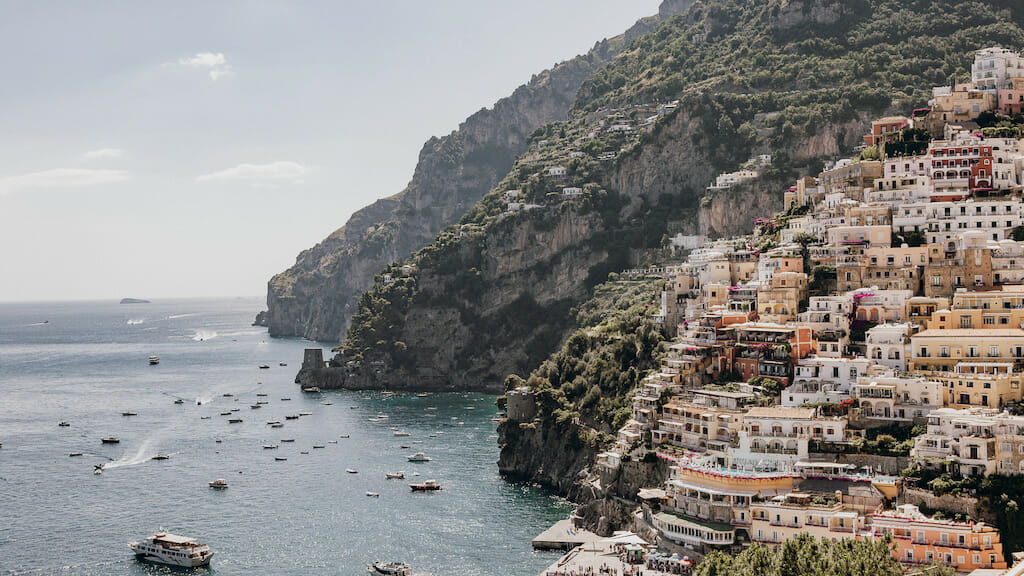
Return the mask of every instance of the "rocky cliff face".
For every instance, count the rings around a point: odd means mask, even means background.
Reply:
[[[581,83],[607,62],[627,42],[652,30],[660,20],[687,9],[693,0],[666,0],[657,15],[639,21],[624,37],[598,42],[588,54],[574,58],[538,75],[507,98],[498,101],[492,109],[478,111],[447,137],[429,139],[423,146],[414,175],[406,189],[392,197],[381,199],[353,214],[349,221],[319,244],[301,253],[292,267],[274,277],[268,282],[267,311],[256,318],[256,324],[267,326],[271,336],[298,336],[330,342],[343,341],[359,295],[373,285],[373,276],[389,263],[405,258],[431,241],[444,226],[454,223],[507,173],[516,157],[525,151],[528,136],[540,125],[565,119]]]

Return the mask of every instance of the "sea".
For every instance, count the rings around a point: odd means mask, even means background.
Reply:
[[[112,302],[0,303],[0,574],[133,575],[170,574],[173,570],[137,561],[126,544],[161,529],[197,538],[216,552],[211,565],[196,572],[229,575],[367,574],[366,565],[378,559],[410,563],[416,575],[537,575],[558,558],[558,553],[533,551],[530,539],[571,512],[570,505],[538,487],[506,482],[498,473],[494,395],[458,393],[420,395],[335,391],[305,393],[293,382],[305,349],[322,345],[300,339],[276,339],[250,324],[263,303],[258,299],[156,301],[145,305]],[[443,491],[413,494],[408,482],[437,479]],[[409,463],[408,455],[423,451],[430,462]],[[385,480],[386,471],[405,471],[406,480]],[[215,491],[207,483],[222,477],[229,488]],[[118,437],[119,444],[101,444],[104,437]],[[149,365],[148,356],[159,355],[159,364]],[[272,429],[268,421],[281,421],[285,426]]]

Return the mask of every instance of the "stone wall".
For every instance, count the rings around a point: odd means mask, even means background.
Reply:
[[[899,498],[900,504],[914,504],[920,507],[925,507],[931,510],[940,510],[951,513],[960,513],[973,518],[979,518],[980,503],[977,498],[947,494],[942,496],[937,496],[930,491],[913,488],[904,488]]]

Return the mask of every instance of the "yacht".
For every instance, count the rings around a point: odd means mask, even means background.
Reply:
[[[135,552],[137,559],[162,564],[185,567],[195,567],[208,565],[214,553],[210,549],[206,544],[200,543],[189,537],[174,535],[161,531],[140,542],[129,542],[129,547]]]
[[[441,485],[434,480],[428,480],[417,484],[413,483],[409,484],[412,491],[437,491],[442,489]]]
[[[215,489],[225,489],[229,486],[225,479],[216,479],[216,480],[208,482],[209,487]]]
[[[154,365],[159,364],[160,360],[159,356],[157,355],[153,355],[149,356],[148,361],[150,365]]]
[[[367,566],[368,571],[373,574],[388,576],[408,576],[412,573],[409,565],[404,563],[376,561],[372,564]]]
[[[261,408],[261,405],[257,403],[250,406],[251,409],[257,409]]]
[[[418,452],[408,457],[408,461],[413,462],[427,462],[431,460],[430,458],[426,456],[423,452]]]

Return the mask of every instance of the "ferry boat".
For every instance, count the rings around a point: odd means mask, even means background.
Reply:
[[[430,458],[426,456],[423,452],[418,452],[408,457],[408,461],[413,462],[427,462],[431,460]]]
[[[129,547],[135,552],[137,559],[166,565],[186,567],[195,567],[208,565],[214,553],[210,549],[208,545],[200,543],[189,537],[175,535],[161,531],[141,542],[128,542]]]
[[[216,480],[208,482],[209,487],[215,489],[222,490],[220,489],[225,489],[229,486],[225,479],[216,479]]]
[[[408,576],[412,573],[409,565],[404,563],[377,561],[367,566],[369,573],[387,576]]]
[[[411,483],[409,485],[412,491],[437,491],[442,489],[441,485],[434,480],[427,480],[423,482],[416,484]]]
[[[148,361],[150,365],[154,365],[159,364],[160,360],[159,356],[157,355],[153,355],[149,356]]]

